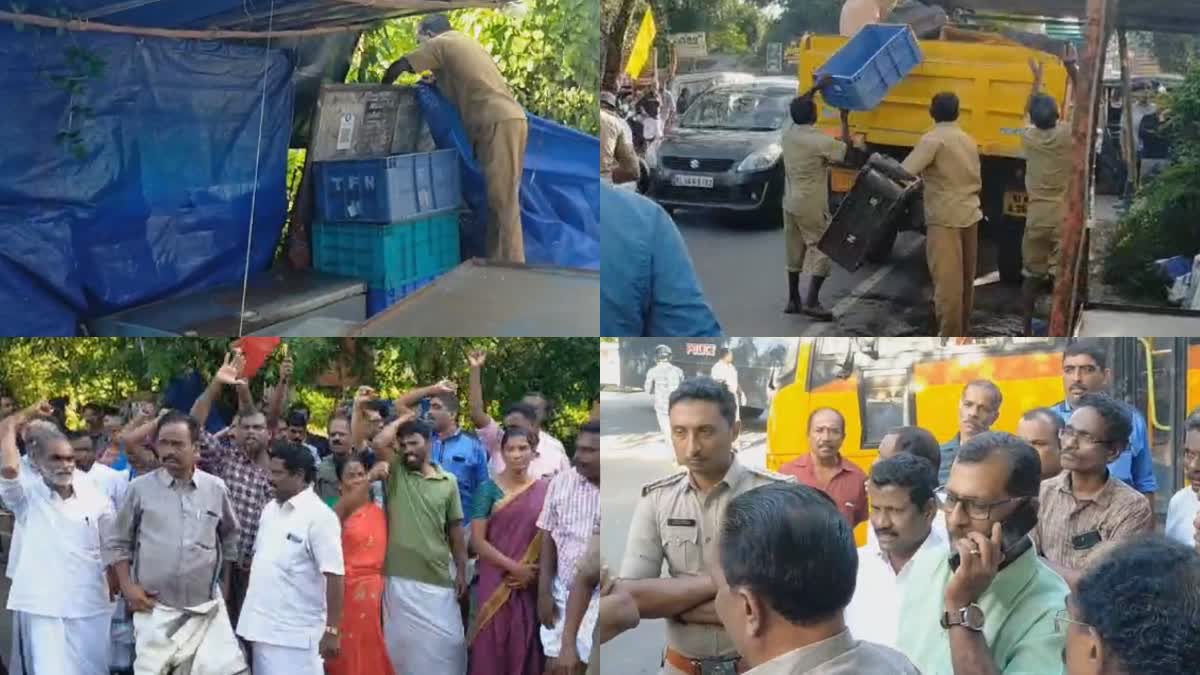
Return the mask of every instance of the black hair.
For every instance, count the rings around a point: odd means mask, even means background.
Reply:
[[[717,405],[721,415],[731,427],[735,424],[737,405],[733,395],[725,385],[707,376],[696,376],[684,380],[670,396],[668,410],[672,409],[677,403],[685,401],[700,401],[713,403]]]
[[[288,442],[279,442],[270,448],[270,457],[282,460],[286,470],[290,473],[302,473],[306,484],[311,484],[315,479],[317,470],[314,458],[306,447]]]
[[[843,434],[846,432],[846,421],[844,415],[836,409],[831,407],[821,407],[814,410],[810,413],[806,427],[806,430],[811,430],[813,420],[817,414],[827,411],[835,413],[839,420]]]
[[[366,410],[378,412],[381,417],[387,417],[389,412],[389,407],[388,401],[376,399],[367,402],[365,406]]]
[[[171,424],[183,423],[187,426],[190,438],[193,444],[198,442],[200,437],[200,424],[195,418],[188,414],[175,410],[171,410],[161,417],[155,427],[154,438],[156,442],[162,429]]]
[[[1081,620],[1095,630],[1105,648],[1105,654],[1114,654],[1125,672],[1143,675],[1173,675],[1194,671],[1200,659],[1200,618],[1200,556],[1193,547],[1172,541],[1161,535],[1144,535],[1122,542],[1088,570],[1079,582],[1073,598]]]
[[[95,411],[98,414],[103,414],[104,406],[97,402],[88,402],[81,407],[81,412],[86,412],[89,410]]]
[[[1127,440],[1132,432],[1132,421],[1131,416],[1124,404],[1106,394],[1100,393],[1088,393],[1083,395],[1075,405],[1074,410],[1086,407],[1094,409],[1103,419],[1105,423],[1105,433],[1109,441],[1119,443],[1124,447],[1128,444]]]
[[[1033,421],[1037,419],[1041,419],[1048,422],[1053,426],[1056,436],[1065,426],[1065,422],[1062,417],[1053,409],[1046,407],[1039,407],[1027,411],[1022,415],[1022,419],[1026,421]]]
[[[870,473],[870,480],[879,487],[885,487],[891,485],[906,489],[909,493],[912,503],[922,509],[934,496],[938,486],[938,476],[934,465],[924,458],[913,454],[902,453],[874,463]]]
[[[235,417],[236,423],[240,424],[243,419],[248,417],[263,416],[265,421],[266,414],[255,405],[252,404],[244,408],[239,409]]]
[[[344,456],[336,455],[333,456],[333,461],[336,479],[341,482],[344,472],[346,466],[352,462],[357,462],[363,465],[365,470],[370,471],[375,462],[374,454],[367,452],[361,452],[357,453],[352,453]]]
[[[757,595],[772,609],[793,624],[810,625],[833,617],[848,605],[855,590],[858,559],[853,531],[847,519],[841,516],[833,502],[824,492],[801,484],[776,482],[750,490],[734,498],[727,506],[721,528],[719,551],[721,566],[729,587],[745,587]]]
[[[1107,366],[1107,352],[1103,347],[1098,344],[1089,342],[1075,341],[1067,345],[1063,353],[1063,361],[1070,357],[1081,356],[1087,356],[1093,359],[1100,370],[1104,370]]]
[[[1037,128],[1044,130],[1054,129],[1057,125],[1059,118],[1058,106],[1054,98],[1045,94],[1035,94],[1029,102],[1029,111],[1030,119]]]
[[[591,420],[580,427],[579,432],[580,434],[585,433],[591,433],[599,435],[601,432],[601,424],[599,420]]]
[[[308,415],[302,412],[296,411],[288,412],[286,419],[286,426],[291,427],[299,427],[306,428],[309,420]]]
[[[307,417],[311,417],[311,411],[307,405],[303,403],[294,403],[289,408],[289,413],[296,413],[296,412],[304,414]]]
[[[539,419],[536,409],[531,405],[522,401],[516,401],[507,405],[504,411],[504,417],[514,414],[518,414],[526,418],[532,425],[539,426]]]
[[[721,347],[717,352],[717,359],[722,360],[728,355],[732,354],[732,350],[728,347]]]
[[[105,405],[102,409],[102,415],[106,417],[112,416],[119,417],[125,417],[116,406],[110,405]]]
[[[501,448],[505,447],[510,439],[520,437],[525,438],[532,446],[534,441],[533,433],[521,427],[505,427],[501,437],[500,446]]]
[[[817,119],[817,107],[814,100],[811,96],[798,96],[793,98],[789,105],[790,115],[794,123],[798,125],[810,125],[816,123]]]
[[[941,447],[932,433],[923,428],[915,426],[905,426],[889,430],[888,435],[897,435],[896,448],[898,453],[911,454],[926,460],[934,467],[935,471],[940,470],[941,460]]]
[[[449,19],[445,14],[439,13],[435,13],[424,16],[419,25],[419,32],[434,35],[439,35],[453,29]]]
[[[1010,433],[992,431],[983,433],[973,437],[961,446],[954,461],[958,463],[982,463],[996,454],[1004,455],[1009,465],[1010,471],[1005,488],[1010,497],[1038,497],[1041,479],[1041,466],[1040,457],[1035,449],[1022,439]]]
[[[397,439],[401,440],[413,434],[418,434],[427,441],[431,439],[433,434],[433,428],[425,421],[418,419],[414,419],[400,425],[397,431]]]
[[[1002,393],[998,386],[992,381],[985,379],[976,379],[967,383],[963,390],[964,396],[966,391],[972,388],[977,388],[986,390],[994,400],[994,407],[997,411],[1001,407],[1003,399]]]
[[[440,392],[432,397],[440,401],[451,415],[457,415],[461,408],[460,402],[456,393],[450,392]]]
[[[92,440],[91,436],[87,431],[81,430],[69,430],[65,434],[69,442],[74,443],[75,441],[87,439],[90,443]]]
[[[942,123],[958,121],[960,112],[960,104],[958,96],[952,92],[943,92],[934,96],[931,102],[930,113],[935,122]]]

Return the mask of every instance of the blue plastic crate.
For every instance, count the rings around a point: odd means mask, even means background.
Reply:
[[[435,277],[457,266],[461,262],[458,212],[453,211],[405,222],[384,225],[340,222],[316,223],[313,228],[314,266],[319,271],[362,279],[371,287],[382,289],[399,289],[423,279]]]
[[[366,302],[366,309],[368,318],[377,315],[408,296],[436,281],[437,277],[430,277],[396,288],[380,288],[368,287]]]
[[[821,92],[825,102],[837,108],[855,111],[867,111],[876,108],[891,89],[922,62],[923,57],[913,31],[906,25],[867,25],[815,72],[814,76],[818,82],[827,74],[834,80]]]
[[[458,153],[451,149],[373,159],[317,162],[314,166],[316,181],[316,199],[319,219],[328,222],[358,222],[395,223],[416,217],[460,208],[463,203]]]

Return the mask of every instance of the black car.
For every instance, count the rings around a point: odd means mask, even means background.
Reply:
[[[784,180],[780,142],[784,129],[791,124],[789,105],[798,92],[798,79],[773,77],[746,83],[720,85],[705,92],[691,103],[679,122],[646,156],[651,172],[649,195],[669,210],[684,208],[715,210],[743,216],[747,222],[764,225],[780,223]]]

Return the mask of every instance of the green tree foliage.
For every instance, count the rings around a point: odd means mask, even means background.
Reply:
[[[783,13],[770,29],[768,41],[788,43],[805,33],[837,34],[839,27],[839,18],[843,0],[788,0],[783,3]]]
[[[520,102],[533,113],[592,134],[598,134],[599,125],[597,92],[599,88],[599,6],[595,0],[526,0],[527,11],[523,16],[494,10],[460,10],[449,13],[452,25],[480,42],[496,59],[499,67]],[[354,56],[347,80],[351,82],[379,82],[390,64],[417,47],[416,34],[419,16],[387,21],[365,33]]]
[[[1166,128],[1175,162],[1153,181],[1143,187],[1128,215],[1120,223],[1105,262],[1105,280],[1140,298],[1164,299],[1165,285],[1149,267],[1154,260],[1179,255],[1191,257],[1200,252],[1200,224],[1194,216],[1200,209],[1200,64],[1194,63],[1184,83],[1169,94],[1166,101]]]
[[[558,407],[548,429],[565,442],[574,438],[577,427],[588,418],[591,401],[599,396],[598,345],[597,339],[401,338],[356,339],[351,347],[340,338],[297,338],[284,340],[294,363],[297,389],[292,399],[306,403],[313,413],[313,427],[322,429],[338,403],[353,399],[351,388],[316,386],[318,379],[338,363],[391,399],[410,389],[448,379],[458,383],[467,427],[468,353],[477,348],[490,352],[484,372],[484,394],[490,416],[499,419],[503,406],[530,391],[540,391]],[[232,340],[200,338],[156,339],[99,338],[77,339],[17,338],[0,341],[0,382],[12,390],[21,405],[56,396],[71,397],[70,419],[77,420],[83,404],[91,401],[118,404],[142,391],[159,392],[174,378],[196,369],[207,380],[221,364]],[[263,397],[266,387],[278,382],[279,349],[250,384],[257,398]]]

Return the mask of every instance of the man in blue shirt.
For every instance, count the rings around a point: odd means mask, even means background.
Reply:
[[[704,296],[682,237],[672,220],[662,208],[640,195],[600,182],[601,226],[601,335],[616,337],[669,336],[690,337],[720,337],[723,331]]]
[[[1107,353],[1100,346],[1088,343],[1073,342],[1064,350],[1063,361],[1064,384],[1066,399],[1052,407],[1065,421],[1069,419],[1075,405],[1085,393],[1107,393],[1111,379],[1111,369],[1107,367]],[[1154,508],[1154,495],[1157,489],[1157,481],[1154,473],[1153,460],[1149,447],[1149,437],[1146,420],[1136,408],[1126,403],[1132,419],[1132,430],[1127,447],[1116,460],[1108,465],[1111,474],[1143,493]]]

